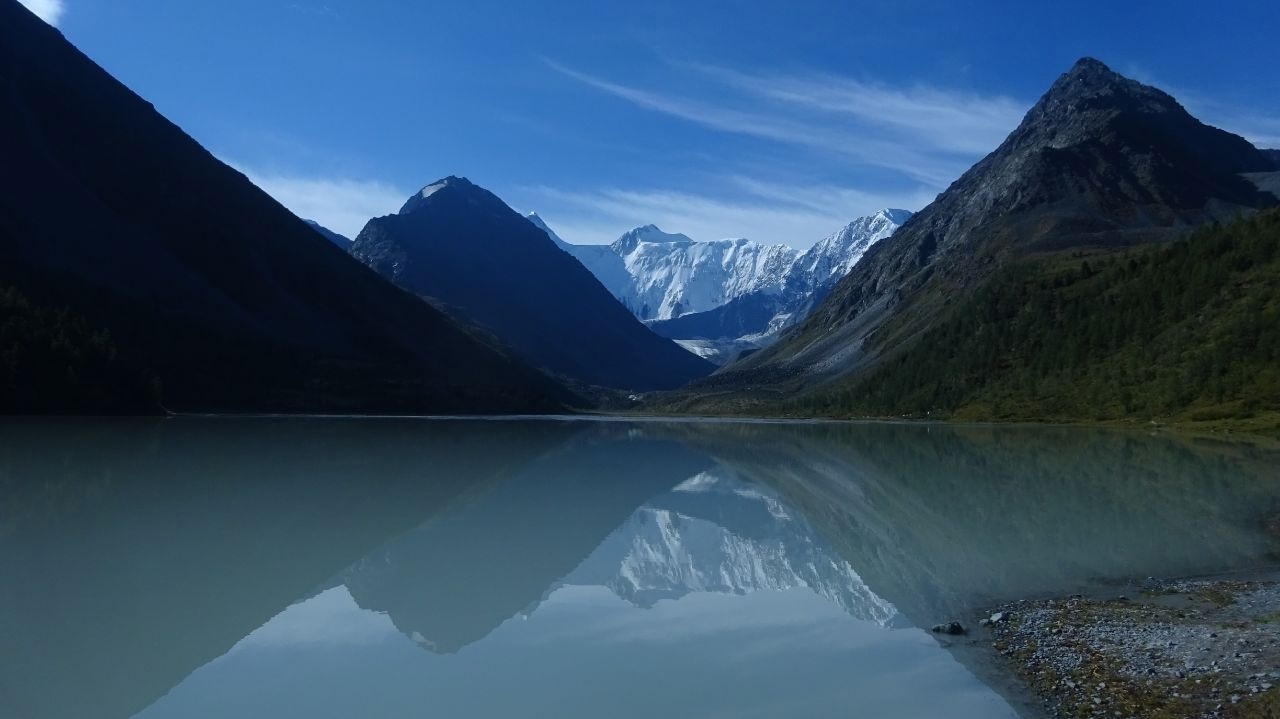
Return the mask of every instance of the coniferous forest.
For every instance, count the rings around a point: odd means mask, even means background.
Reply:
[[[92,327],[86,320],[67,309],[54,309],[37,306],[15,288],[0,287],[0,405],[12,412],[74,411],[103,414],[155,413],[158,409],[159,382],[121,360],[115,342],[108,331]]]
[[[1226,225],[1203,228],[1170,245],[1092,254],[1077,252],[1028,260],[1011,266],[950,312],[950,317],[862,381],[822,397],[806,397],[792,403],[791,410],[814,407],[828,415],[911,415],[968,419],[1167,420],[1210,422],[1230,417],[1264,427],[1274,424],[1280,410],[1280,217],[1280,210],[1272,210]]]

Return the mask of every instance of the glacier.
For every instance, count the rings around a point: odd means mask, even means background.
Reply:
[[[874,244],[890,236],[913,216],[909,210],[886,209],[857,219],[802,252],[787,245],[768,245],[741,238],[698,242],[685,235],[665,232],[652,224],[629,230],[610,245],[573,245],[560,238],[535,212],[526,216],[563,250],[578,259],[620,302],[655,331],[701,357],[723,365],[743,353],[772,344],[782,332],[803,320],[810,312],[859,261]]]
[[[784,244],[765,244],[742,238],[696,241],[684,234],[668,233],[651,224],[629,230],[609,245],[573,245],[560,238],[536,212],[525,216],[548,235],[559,248],[575,257],[642,321],[662,321],[713,310],[747,295],[787,295],[808,294],[845,276],[872,244],[890,235],[913,214],[905,210],[887,209],[858,219],[802,252]]]

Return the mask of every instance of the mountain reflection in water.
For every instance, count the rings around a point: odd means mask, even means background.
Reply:
[[[1257,446],[1084,429],[867,424],[259,419],[179,419],[156,422],[48,421],[6,425],[0,439],[0,606],[0,715],[17,717],[400,716],[426,705],[442,716],[635,716],[680,706],[679,715],[845,716],[853,706],[875,716],[912,716],[944,705],[948,716],[1010,716],[1013,711],[921,629],[981,604],[1136,577],[1185,575],[1274,562],[1278,541],[1265,527],[1280,507],[1276,451]]]

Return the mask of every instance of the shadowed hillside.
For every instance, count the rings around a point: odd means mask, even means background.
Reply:
[[[174,410],[279,410],[457,412],[548,411],[574,400],[567,391],[483,342],[439,312],[370,272],[203,148],[14,0],[0,0],[0,235],[0,287],[15,287],[40,317],[65,312],[89,334],[109,333],[117,366],[154,379],[164,406]],[[90,412],[156,405],[136,395],[107,402],[112,376],[81,372],[74,383],[80,394],[69,396],[54,374],[24,371],[5,380],[22,385],[29,396],[0,407],[0,412]],[[45,353],[47,342],[27,332],[21,352]],[[10,373],[25,366],[8,362]]]

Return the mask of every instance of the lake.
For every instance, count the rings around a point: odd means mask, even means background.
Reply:
[[[1006,600],[1070,593],[1152,576],[1169,577],[1273,566],[1280,556],[1280,453],[1256,444],[1079,428],[703,421],[179,418],[164,420],[8,420],[0,428],[0,716],[16,719],[279,717],[319,718],[448,717],[1013,717],[1017,703],[982,681],[990,674],[958,640],[929,634],[928,627]]]

